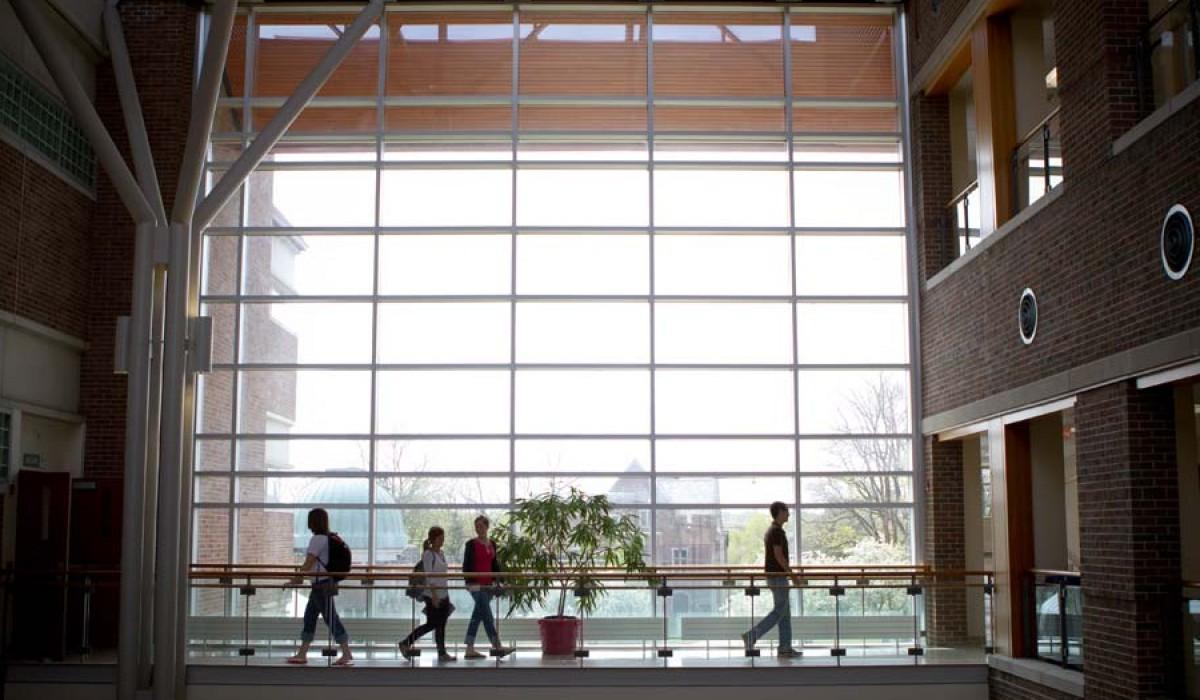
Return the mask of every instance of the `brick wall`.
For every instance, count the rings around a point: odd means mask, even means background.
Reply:
[[[1139,391],[1133,382],[1122,382],[1081,394],[1076,407],[1078,462],[1084,654],[1089,699],[1175,697],[1181,688],[1183,663],[1181,654],[1180,589],[1181,563],[1178,486],[1173,395],[1171,386]]]
[[[989,700],[1077,700],[1076,696],[1062,692],[996,669],[989,669]]]
[[[90,345],[81,369],[81,402],[88,425],[85,447],[85,473],[91,476],[120,475],[123,469],[124,441],[125,377],[112,374],[113,343],[115,318],[130,314],[134,226],[108,179],[102,172],[97,185],[97,201],[91,236],[87,298],[86,339]],[[183,0],[128,0],[120,4],[129,49],[166,209],[170,212],[178,178],[178,169],[186,140],[195,56],[197,8]],[[103,64],[96,69],[96,105],[110,132],[129,161],[123,120],[111,67]]]
[[[88,304],[88,246],[93,204],[92,200],[5,142],[0,141],[0,309],[25,317],[78,338],[85,338]]]
[[[923,293],[921,314],[925,412],[929,416],[1200,324],[1200,280],[1194,274],[1175,284],[1162,273],[1158,245],[1161,221],[1170,205],[1179,202],[1200,213],[1200,162],[1191,155],[1200,151],[1200,103],[1194,103],[1116,157],[1109,156],[1111,141],[1137,123],[1134,47],[1145,13],[1145,0],[1060,0],[1056,4],[1056,41],[1061,91],[1065,182],[1062,196],[934,288]],[[949,178],[943,117],[933,98],[914,100],[914,164],[917,168],[918,224],[926,277],[952,259],[937,211]],[[1020,343],[1015,322],[1018,299],[1025,286],[1038,294],[1040,318],[1037,340],[1030,347]]]
[[[947,205],[956,194],[953,190],[949,103],[949,97],[920,95],[911,100],[912,162],[916,224],[921,240],[919,247],[920,253],[921,279],[927,279],[953,261],[957,255],[957,241],[953,232],[954,222]]]
[[[1200,325],[1200,277],[1194,272],[1179,282],[1170,282],[1162,271],[1159,249],[1160,224],[1170,205],[1181,201],[1194,213],[1200,213],[1200,162],[1194,156],[1200,149],[1200,102],[1192,104],[1102,167],[1069,174],[1060,197],[923,296],[921,318],[925,413],[931,415]],[[1040,317],[1037,338],[1031,346],[1021,344],[1015,321],[1019,296],[1026,286],[1038,295]],[[1064,159],[1069,165],[1076,155],[1068,131],[1064,133]]]
[[[910,70],[914,74],[924,65],[941,40],[945,36],[956,19],[970,3],[970,0],[907,0],[906,5],[909,23],[909,50]],[[937,11],[933,10],[936,3]]]
[[[925,546],[925,563],[937,569],[962,571],[966,568],[963,463],[963,444],[959,442],[939,442],[935,437],[926,437],[925,442]],[[967,599],[965,589],[950,587],[963,579],[940,579],[948,588],[931,588],[926,597],[926,626],[929,645],[934,646],[953,646],[967,642]]]

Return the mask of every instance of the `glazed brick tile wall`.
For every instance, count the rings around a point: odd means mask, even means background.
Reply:
[[[1076,696],[1062,692],[996,669],[989,669],[989,700],[1078,700]]]
[[[1175,697],[1182,680],[1180,593],[1181,554],[1173,387],[1138,390],[1133,381],[1114,384],[1080,394],[1076,407],[1081,564],[1084,653],[1089,699]]]
[[[965,570],[965,531],[963,467],[963,446],[961,441],[939,442],[935,437],[926,437],[925,442],[925,553],[925,563],[938,570]],[[967,639],[967,612],[966,591],[960,588],[932,588],[926,598],[926,627],[930,646],[963,644]]]
[[[119,475],[123,472],[125,393],[125,377],[112,374],[115,318],[130,314],[134,226],[106,175],[98,177],[97,202],[92,232],[87,286],[88,306],[85,335],[89,345],[81,370],[81,398],[87,423],[84,472],[91,476]],[[120,6],[145,120],[168,213],[171,209],[187,132],[195,56],[197,7],[182,0],[125,0]],[[101,64],[96,71],[96,108],[128,159],[124,126],[111,67]]]
[[[93,206],[92,200],[5,142],[0,141],[0,309],[32,320],[81,339],[85,337],[89,299],[88,278],[89,236]]]

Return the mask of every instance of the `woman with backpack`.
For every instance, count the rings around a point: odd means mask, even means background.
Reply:
[[[481,514],[473,521],[477,537],[468,541],[465,546],[462,569],[465,574],[484,574],[467,577],[466,584],[475,605],[467,629],[465,638],[466,650],[464,655],[465,659],[482,659],[486,656],[475,649],[474,644],[478,628],[482,624],[496,656],[503,657],[511,653],[513,649],[502,646],[496,628],[491,606],[496,580],[492,574],[500,571],[495,542],[488,537],[489,519]]]
[[[399,649],[406,659],[414,656],[413,643],[430,631],[434,630],[439,662],[454,662],[457,658],[446,651],[445,640],[446,623],[454,608],[449,599],[446,576],[447,566],[442,549],[445,537],[443,528],[434,526],[429,529],[427,538],[423,544],[422,565],[424,586],[420,596],[425,602],[424,612],[426,623],[416,628],[403,640],[399,643]]]
[[[316,508],[308,511],[307,526],[313,534],[307,548],[305,560],[299,570],[301,574],[311,572],[318,574],[313,579],[312,586],[305,611],[300,648],[295,655],[287,659],[288,664],[306,665],[308,650],[315,636],[317,617],[322,615],[341,650],[341,656],[333,662],[334,666],[349,666],[353,664],[353,658],[348,644],[349,636],[336,611],[334,600],[337,590],[336,580],[331,576],[320,575],[330,571],[331,551],[345,548],[344,554],[350,551],[336,534],[330,532],[328,512],[321,508]],[[293,578],[293,583],[298,584],[303,581],[302,575]]]

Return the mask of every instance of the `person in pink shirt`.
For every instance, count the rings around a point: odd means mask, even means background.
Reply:
[[[491,608],[491,601],[497,586],[496,578],[488,574],[501,571],[495,543],[488,536],[490,522],[486,516],[480,515],[473,521],[477,537],[468,541],[465,546],[462,569],[465,574],[473,573],[482,575],[466,577],[466,584],[475,604],[465,635],[466,652],[465,659],[482,659],[486,656],[475,649],[474,644],[479,625],[482,623],[492,647],[500,657],[510,654],[512,650],[501,645]]]

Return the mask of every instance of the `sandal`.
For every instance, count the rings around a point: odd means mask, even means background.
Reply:
[[[305,665],[309,662],[306,656],[291,656],[286,659],[286,664],[297,665]]]
[[[353,657],[342,656],[332,663],[332,666],[339,667],[349,667],[354,665]]]

